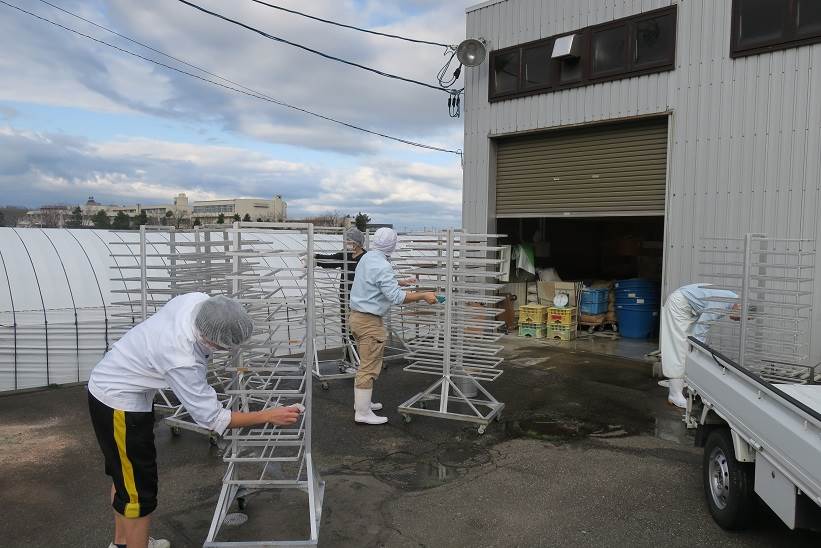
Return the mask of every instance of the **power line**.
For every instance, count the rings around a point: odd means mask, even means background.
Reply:
[[[291,41],[273,35],[267,32],[210,10],[186,0],[176,0],[180,2],[204,13],[241,27],[258,34],[268,39],[295,47],[322,57],[331,60],[352,66],[386,77],[422,86],[447,93],[452,95],[462,91],[450,90],[441,87],[416,80],[396,75],[350,61],[342,59]]]
[[[410,42],[444,47],[452,50],[453,45],[429,41],[411,38],[399,35],[379,32],[351,25],[345,24],[311,15],[295,10],[276,5],[260,0],[251,0],[252,2],[282,11],[325,23],[362,32],[390,38],[398,39]]]
[[[397,137],[368,129],[283,102],[267,95],[207,71],[148,46],[144,46],[156,52],[229,83],[224,84],[144,56],[87,34],[21,8],[4,0],[0,0],[0,3],[35,18],[123,53],[216,86],[300,112],[311,116],[369,134],[415,147],[436,151],[449,153],[462,156],[461,150],[448,149]],[[92,23],[96,26],[113,33],[139,45],[141,43],[136,41],[100,25]],[[82,19],[74,14],[65,10],[61,10],[69,14]]]

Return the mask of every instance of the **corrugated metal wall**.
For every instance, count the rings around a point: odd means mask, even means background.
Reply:
[[[819,237],[819,183],[821,179],[821,44],[735,59],[730,59],[730,0],[506,0],[467,13],[467,37],[484,37],[493,50],[675,4],[679,4],[676,67],[673,71],[489,104],[488,99],[488,63],[466,71],[463,222],[467,230],[495,229],[494,151],[491,137],[520,132],[672,111],[668,178],[664,291],[668,293],[683,283],[698,280],[698,242],[703,235],[737,235],[753,231],[780,237]],[[813,355],[821,359],[821,337],[815,337]],[[817,302],[814,326],[821,326],[821,302]],[[821,272],[815,292],[821,297]]]
[[[659,215],[664,213],[665,199],[668,135],[667,116],[626,123],[601,124],[575,129],[561,130],[503,139],[496,143],[496,213],[498,217],[557,216]]]

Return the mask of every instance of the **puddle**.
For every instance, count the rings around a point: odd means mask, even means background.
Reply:
[[[414,491],[428,489],[440,486],[460,477],[464,473],[457,468],[430,461],[405,463],[391,463],[384,461],[374,466],[372,471],[375,477],[400,489]]]
[[[437,462],[443,466],[455,468],[471,468],[480,466],[489,463],[491,459],[490,455],[486,449],[474,445],[456,444],[445,444],[438,449],[437,454]]]
[[[472,444],[449,443],[440,446],[433,455],[429,454],[420,456],[405,452],[391,454],[372,465],[371,471],[375,477],[400,489],[414,491],[428,489],[440,486],[464,476],[468,469],[484,465],[491,460],[490,454],[485,448]]]
[[[524,419],[507,421],[506,426],[506,433],[512,437],[522,437],[561,442],[571,442],[590,437],[606,438],[625,437],[636,433],[619,424],[601,424],[569,418],[544,415],[535,415]]]
[[[692,433],[688,432],[683,422],[682,416],[677,413],[666,415],[659,415],[655,417],[654,432],[654,436],[662,440],[674,442],[684,445],[693,445]]]

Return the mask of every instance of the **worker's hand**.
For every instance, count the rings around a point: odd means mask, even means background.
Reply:
[[[287,406],[285,407],[277,407],[261,411],[261,413],[265,422],[281,426],[294,424],[298,421],[300,414],[300,410],[295,406]]]
[[[423,298],[427,303],[432,305],[438,303],[437,297],[435,293],[433,292],[427,292],[423,294]]]

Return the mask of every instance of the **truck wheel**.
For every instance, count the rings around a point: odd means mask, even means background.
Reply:
[[[703,481],[708,507],[715,521],[723,528],[729,530],[745,529],[751,523],[755,509],[754,478],[754,464],[738,462],[735,457],[732,439],[729,428],[719,428],[709,433],[704,447],[703,468]]]

